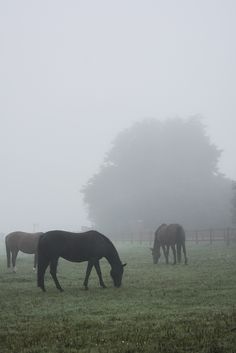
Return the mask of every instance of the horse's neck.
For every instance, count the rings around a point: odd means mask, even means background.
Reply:
[[[106,258],[109,263],[112,269],[113,268],[117,266],[120,266],[121,265],[121,261],[119,257],[118,253],[114,247],[114,250],[110,251],[108,255],[107,254]]]
[[[158,243],[161,239],[163,236],[163,232],[166,232],[167,228],[167,225],[163,223],[163,224],[159,226],[155,233],[154,244],[154,249],[158,244]]]
[[[154,242],[154,246],[153,244],[154,250],[158,245],[158,241],[159,233],[158,235],[159,228],[155,233]]]
[[[153,248],[154,246],[154,250],[156,248],[158,244],[157,235],[158,234],[155,234],[154,243]]]

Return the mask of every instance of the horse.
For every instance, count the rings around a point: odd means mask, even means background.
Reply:
[[[177,248],[177,259],[179,264],[181,261],[181,247],[183,251],[185,264],[187,264],[187,260],[185,242],[185,234],[184,230],[182,226],[178,224],[174,224],[166,225],[168,224],[163,224],[159,226],[155,233],[154,244],[152,249],[153,263],[157,264],[160,257],[160,248],[162,248],[165,258],[167,265],[169,261],[169,248],[171,247],[173,254],[174,260],[173,264],[176,264],[176,251],[175,244]]]
[[[110,273],[115,287],[120,287],[121,285],[123,273],[123,268],[127,265],[122,263],[115,247],[111,241],[104,235],[95,230],[91,230],[84,232],[76,233],[58,230],[54,230],[45,233],[40,237],[38,245],[38,262],[37,281],[38,287],[42,289],[45,293],[44,277],[47,267],[50,266],[50,273],[58,290],[63,292],[63,290],[57,278],[57,267],[59,256],[71,262],[81,262],[88,261],[85,278],[83,284],[86,290],[88,289],[88,280],[93,266],[95,267],[99,280],[100,285],[102,288],[106,288],[105,284],[103,280],[99,262],[101,258],[105,257],[109,263],[111,267]]]
[[[37,249],[39,237],[43,234],[42,232],[32,233],[28,233],[19,231],[15,231],[6,235],[5,240],[7,259],[7,267],[10,268],[12,263],[13,268],[13,272],[16,272],[16,259],[19,251],[21,251],[28,254],[34,254],[34,269],[36,269],[37,263]]]

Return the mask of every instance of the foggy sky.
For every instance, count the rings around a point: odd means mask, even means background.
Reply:
[[[1,231],[6,232],[17,230],[45,230],[57,228],[80,230],[81,225],[89,225],[80,189],[99,168],[117,133],[133,123],[146,117],[161,119],[177,116],[185,118],[192,115],[201,115],[211,139],[223,152],[219,169],[230,178],[236,179],[235,153],[236,149],[236,72],[235,68],[236,56],[236,2],[232,0],[184,0],[140,1],[134,0],[108,1],[69,1],[20,1],[0,1],[0,40],[1,44],[0,69],[0,191]]]

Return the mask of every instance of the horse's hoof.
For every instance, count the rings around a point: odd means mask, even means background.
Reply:
[[[87,291],[88,290],[88,286],[86,286],[83,288]]]

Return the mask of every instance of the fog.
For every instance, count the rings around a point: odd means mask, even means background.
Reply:
[[[185,119],[193,115],[201,116],[211,140],[223,151],[219,166],[221,172],[231,179],[236,179],[235,153],[236,149],[235,131],[236,93],[236,46],[235,42],[236,24],[236,4],[234,0],[206,0],[118,1],[37,1],[14,1],[0,2],[0,38],[1,42],[0,89],[0,158],[1,162],[0,183],[0,200],[1,220],[0,231],[7,232],[18,229],[27,231],[60,228],[79,231],[83,225],[90,225],[80,190],[99,169],[117,134],[137,121],[150,117],[162,120],[177,116]]]

